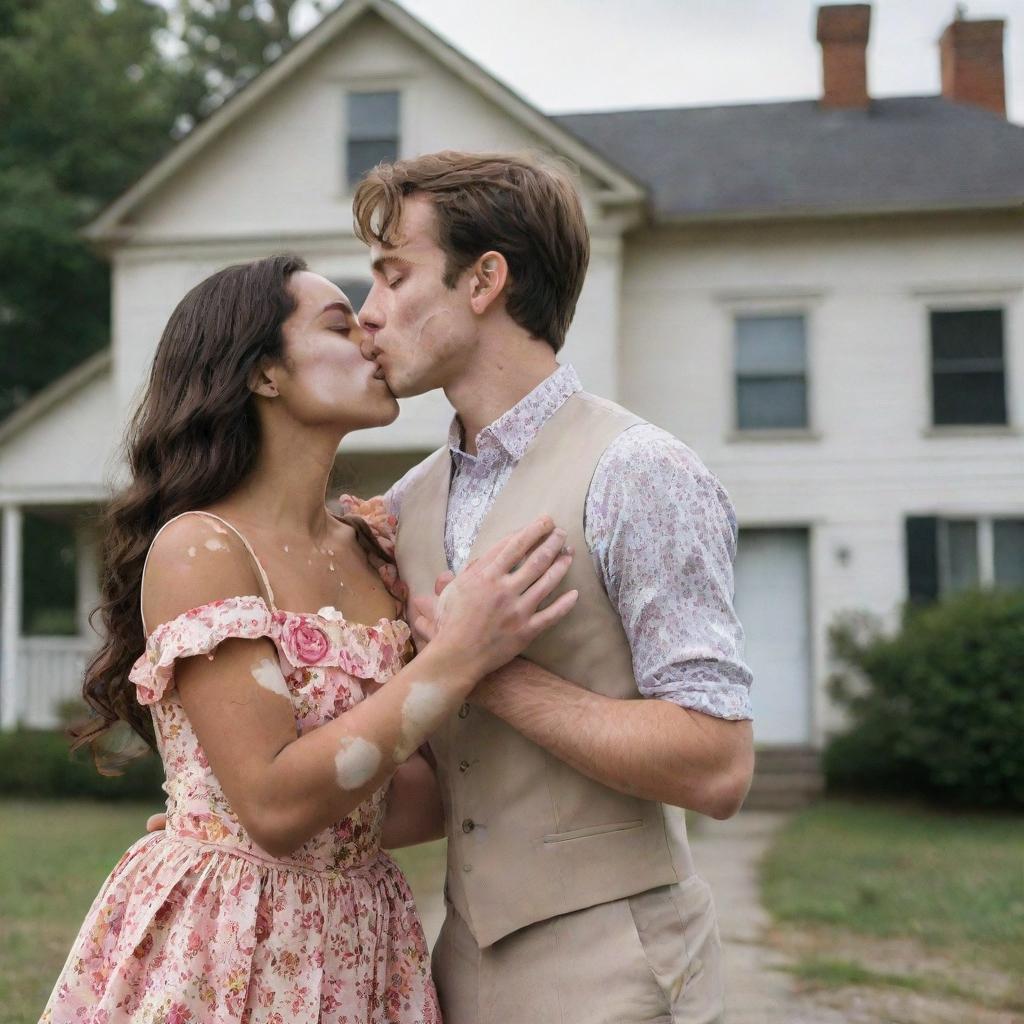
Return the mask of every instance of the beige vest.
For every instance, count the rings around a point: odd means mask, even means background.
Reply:
[[[582,775],[486,712],[466,703],[432,738],[448,827],[447,893],[482,948],[532,923],[683,880],[693,873],[682,811],[614,791]],[[628,641],[590,556],[583,531],[586,496],[600,458],[613,439],[639,419],[618,406],[585,393],[575,393],[545,424],[509,477],[481,526],[470,560],[540,514],[549,513],[578,553],[558,593],[578,588],[580,596],[574,611],[525,650],[524,656],[548,670],[599,694],[618,699],[639,699]],[[429,456],[427,469],[403,496],[397,540],[398,568],[414,594],[432,593],[435,578],[447,569],[443,540],[452,464],[447,447]]]

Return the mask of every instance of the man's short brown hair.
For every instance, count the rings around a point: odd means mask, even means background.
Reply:
[[[509,282],[506,289],[506,312],[533,337],[545,340],[559,352],[571,323],[589,260],[589,234],[578,192],[568,173],[533,156],[445,151],[374,167],[358,185],[353,202],[356,235],[368,245],[398,246],[402,198],[422,194],[430,200],[436,213],[438,242],[446,257],[444,284],[452,289],[463,272],[482,254],[491,250],[502,253],[509,265]]]

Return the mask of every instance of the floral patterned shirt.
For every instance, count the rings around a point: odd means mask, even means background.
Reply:
[[[631,649],[639,692],[720,718],[751,719],[751,672],[743,660],[743,631],[733,605],[737,521],[732,504],[722,485],[688,446],[654,425],[643,422],[623,431],[604,452],[592,479],[585,506],[585,538],[596,569],[610,599],[619,612]],[[582,386],[572,365],[564,365],[477,436],[475,457],[463,449],[462,426],[454,417],[448,439],[453,468],[445,535],[446,556],[453,572],[465,565],[481,524],[516,465],[547,420]],[[422,469],[417,465],[390,489],[383,501],[391,516],[399,516],[403,494]]]

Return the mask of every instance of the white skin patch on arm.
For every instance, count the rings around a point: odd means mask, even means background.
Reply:
[[[393,755],[395,763],[402,763],[410,757],[430,733],[438,727],[445,714],[445,702],[442,688],[438,684],[427,682],[413,682],[402,705],[402,722],[400,738]]]
[[[267,657],[251,667],[251,674],[254,680],[262,687],[271,692],[290,699],[290,694],[283,674],[278,664]]]
[[[187,553],[190,558],[194,558],[197,554],[197,550],[195,546],[188,546]]]
[[[214,538],[210,538],[205,541],[204,546],[207,549],[211,551],[217,551],[228,550],[228,546],[224,542]]]
[[[373,778],[381,764],[381,752],[375,744],[361,737],[355,736],[346,736],[340,741],[339,750],[335,758],[336,776],[339,787],[347,791],[359,789]]]

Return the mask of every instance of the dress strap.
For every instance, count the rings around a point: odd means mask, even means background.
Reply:
[[[143,590],[145,579],[146,568],[156,540],[162,531],[172,523],[187,515],[201,515],[217,520],[237,536],[244,546],[250,557],[258,573],[265,591],[265,597],[272,612],[277,611],[273,591],[267,573],[247,538],[232,523],[213,513],[201,510],[191,510],[177,514],[160,527],[154,536],[147,553],[143,568],[143,572],[140,584],[140,614],[142,618],[143,630],[148,636],[143,609]]]

